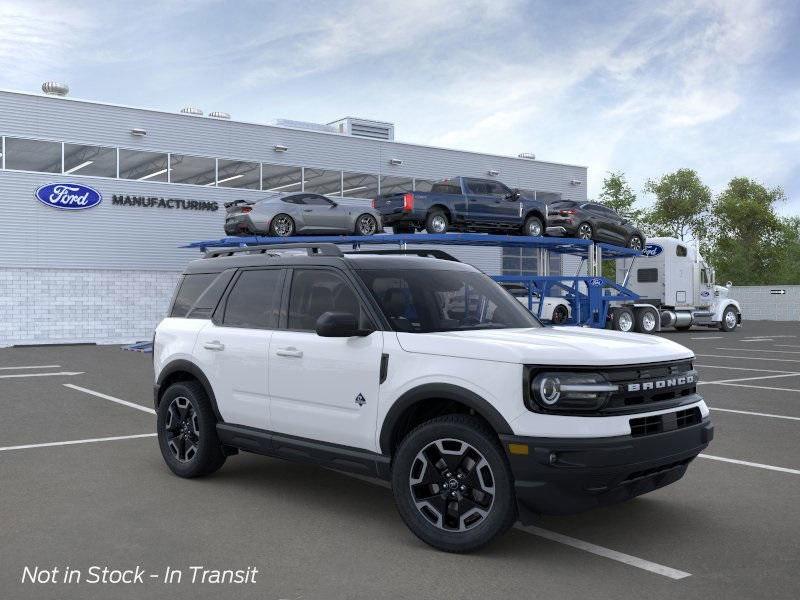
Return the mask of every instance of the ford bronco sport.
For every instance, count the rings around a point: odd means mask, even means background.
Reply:
[[[692,351],[668,340],[652,336],[568,327],[545,327],[498,284],[474,268],[451,259],[363,252],[344,254],[332,244],[289,244],[214,250],[188,265],[175,294],[170,315],[158,325],[154,339],[155,401],[159,447],[169,468],[182,478],[212,474],[239,450],[315,464],[390,480],[399,514],[417,537],[444,551],[463,552],[481,548],[520,518],[526,522],[535,514],[567,514],[622,501],[677,481],[713,437],[708,408],[697,393]]]

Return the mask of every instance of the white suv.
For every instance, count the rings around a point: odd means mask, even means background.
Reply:
[[[390,480],[401,517],[418,538],[442,550],[459,552],[477,549],[508,528],[520,516],[526,523],[534,514],[567,514],[628,499],[676,481],[714,436],[707,407],[697,391],[690,350],[659,337],[579,328],[543,326],[505,290],[477,269],[454,260],[375,253],[342,254],[334,244],[289,244],[277,251],[274,246],[216,250],[189,264],[175,294],[171,314],[155,330],[154,357],[158,440],[166,464],[180,477],[209,475],[240,450],[317,464]]]

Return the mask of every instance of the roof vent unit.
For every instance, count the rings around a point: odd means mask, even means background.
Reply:
[[[196,116],[203,116],[203,111],[196,107],[187,106],[181,109],[179,113]]]
[[[275,119],[268,123],[271,125],[281,127],[328,133],[336,133],[337,129],[331,125],[286,119]]]
[[[69,91],[69,86],[66,84],[52,81],[48,81],[43,83],[41,87],[42,91],[47,95],[58,96],[63,97],[68,95]]]
[[[338,132],[347,135],[379,140],[394,141],[394,124],[387,122],[374,121],[352,117],[346,117],[328,124],[335,127]]]
[[[219,119],[230,120],[231,116],[229,113],[225,112],[216,111],[212,111],[207,115],[211,118]]]
[[[523,153],[518,154],[518,158],[529,160],[536,160],[536,157],[534,153],[527,152],[523,152]]]

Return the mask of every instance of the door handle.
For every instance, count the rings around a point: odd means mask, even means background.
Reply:
[[[312,209],[303,209],[303,213],[304,212],[308,213],[313,212]]]
[[[203,347],[209,350],[217,351],[221,351],[225,348],[224,344],[218,341],[219,340],[215,340],[210,342],[204,342]]]
[[[286,347],[284,348],[280,348],[276,350],[276,355],[285,357],[302,358],[303,352],[299,350],[294,347]]]

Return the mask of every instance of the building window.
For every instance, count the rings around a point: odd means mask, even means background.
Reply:
[[[390,194],[410,192],[413,191],[413,178],[408,177],[386,176],[382,176],[380,179],[380,194]]]
[[[186,155],[172,154],[170,157],[170,183],[178,183],[200,185],[214,185],[216,173],[216,162],[214,158],[199,157]]]
[[[64,148],[64,174],[70,174],[117,178],[117,148],[71,144],[65,143]]]
[[[504,275],[538,275],[538,254],[536,249],[528,248],[512,248],[504,247],[502,250],[502,263]]]
[[[304,191],[309,192],[326,195],[337,196],[341,196],[341,171],[337,171],[318,169],[304,168]]]
[[[168,155],[163,153],[119,149],[119,177],[125,179],[159,182],[168,182]]]
[[[62,167],[62,144],[58,142],[53,142],[5,137],[5,169],[32,171],[51,173],[61,173]]]
[[[378,177],[374,175],[344,172],[343,175],[343,186],[342,195],[346,197],[359,198],[376,198],[378,194]]]
[[[278,165],[262,164],[262,190],[274,192],[298,192],[302,190],[302,169],[299,167],[294,167]]]
[[[217,185],[221,187],[252,189],[256,190],[260,189],[260,163],[227,160],[221,159],[218,162]]]

